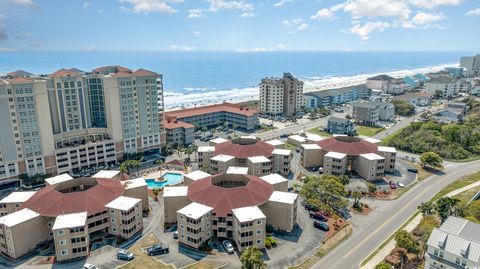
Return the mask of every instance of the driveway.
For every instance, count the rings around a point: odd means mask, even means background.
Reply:
[[[284,268],[301,262],[313,254],[318,246],[323,242],[324,232],[314,228],[313,225],[313,220],[309,217],[308,213],[299,202],[297,212],[297,227],[292,234],[276,235],[272,236],[281,243],[279,246],[266,251],[266,256],[268,268]]]

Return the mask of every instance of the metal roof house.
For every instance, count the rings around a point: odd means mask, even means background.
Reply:
[[[440,228],[434,228],[428,240],[427,245],[428,247],[425,256],[425,269],[450,268],[480,268],[480,224],[464,219],[456,217],[449,217],[441,226]]]

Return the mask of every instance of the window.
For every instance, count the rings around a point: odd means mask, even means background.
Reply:
[[[59,236],[60,235],[64,235],[64,233],[65,233],[63,229],[59,230],[58,231]]]
[[[256,242],[257,244],[261,244],[262,242],[262,240],[261,239],[257,239]]]
[[[112,218],[111,221],[112,223],[116,223],[116,219],[114,218]]]
[[[118,230],[116,228],[112,228],[112,232],[116,232]]]
[[[434,249],[434,255],[437,256],[439,255],[439,251],[436,249]]]
[[[257,224],[260,225],[262,222],[262,220],[257,220]]]
[[[61,253],[62,256],[64,256],[68,255],[68,251],[66,250],[62,250]]]
[[[261,234],[263,232],[261,230],[257,230],[257,234]]]
[[[60,240],[60,245],[66,245],[66,240]]]
[[[113,214],[115,213],[114,209],[110,209],[110,213]]]

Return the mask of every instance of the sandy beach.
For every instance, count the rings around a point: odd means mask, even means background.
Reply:
[[[253,100],[258,100],[259,96],[258,85],[240,89],[230,89],[213,91],[203,90],[196,90],[191,93],[186,92],[182,93],[165,91],[165,108],[167,111],[216,104],[224,102],[230,102],[235,103]],[[366,79],[381,74],[385,74],[397,78],[423,73],[436,72],[445,69],[446,67],[459,66],[453,63],[429,67],[407,70],[401,70],[397,71],[371,74],[365,74],[353,76],[337,77],[310,77],[301,79],[305,84],[304,91],[308,92],[352,86],[366,83]]]

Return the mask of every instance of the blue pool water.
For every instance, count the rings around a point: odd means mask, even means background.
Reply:
[[[167,172],[169,173],[166,173],[162,176],[167,180],[160,182],[156,182],[155,179],[147,179],[145,180],[147,184],[149,189],[151,189],[163,187],[170,185],[173,185],[181,182],[182,180],[182,175],[183,174]]]

